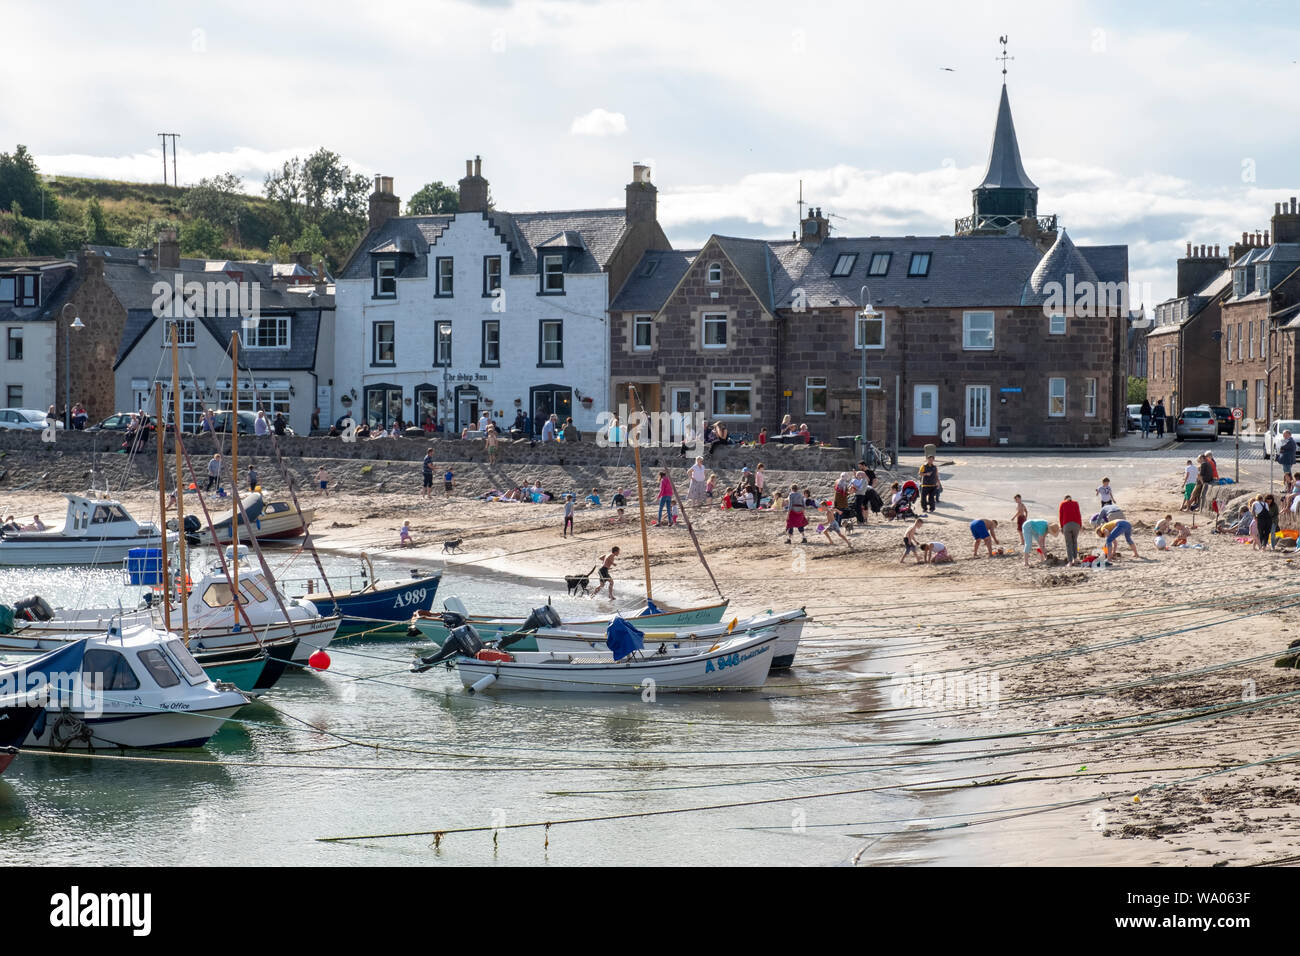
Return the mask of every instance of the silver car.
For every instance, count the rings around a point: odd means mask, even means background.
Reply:
[[[1213,410],[1206,406],[1183,408],[1176,420],[1175,432],[1178,439],[1183,439],[1197,437],[1217,441],[1218,435],[1218,423]]]
[[[7,408],[0,410],[0,429],[9,430],[30,430],[43,431],[47,426],[47,412],[33,409]],[[63,421],[57,421],[54,426],[59,429],[63,428]]]

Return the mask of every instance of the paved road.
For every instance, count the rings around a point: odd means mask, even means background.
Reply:
[[[1155,478],[1167,478],[1172,493],[1179,483],[1186,462],[1206,450],[1214,452],[1221,475],[1232,477],[1236,471],[1234,443],[1226,437],[1217,442],[1183,441],[1159,450],[1110,449],[1098,451],[1037,452],[1018,454],[1014,451],[963,453],[962,449],[941,450],[940,459],[944,493],[938,516],[967,521],[982,517],[1005,518],[1013,512],[1012,497],[1020,492],[1033,515],[1054,515],[1062,496],[1069,493],[1080,502],[1086,516],[1098,503],[1095,491],[1103,476],[1109,477],[1117,499],[1122,505],[1126,490]],[[1243,484],[1259,488],[1268,486],[1269,469],[1258,440],[1251,446],[1241,443],[1240,479]],[[910,477],[923,461],[920,455],[902,455],[899,472]],[[1280,470],[1274,465],[1273,477],[1280,486]]]

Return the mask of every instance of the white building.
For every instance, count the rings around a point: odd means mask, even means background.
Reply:
[[[2,407],[44,410],[53,404],[62,412],[65,406],[64,382],[58,378],[56,364],[56,336],[69,334],[69,325],[75,317],[72,310],[67,310],[66,320],[62,322],[67,295],[74,285],[76,265],[72,260],[47,257],[0,260],[0,325],[4,335],[2,375],[0,381]]]
[[[667,248],[667,241],[655,219],[655,190],[644,167],[636,167],[625,208],[511,214],[490,208],[487,184],[475,159],[460,182],[459,213],[403,217],[389,177],[376,177],[376,192],[370,197],[370,230],[336,278],[336,341],[332,420],[347,415],[388,424],[398,418],[410,424],[433,423],[449,434],[474,426],[484,411],[508,430],[520,409],[533,419],[536,432],[549,414],[572,418],[581,431],[591,434],[609,389],[608,303],[645,248]]]

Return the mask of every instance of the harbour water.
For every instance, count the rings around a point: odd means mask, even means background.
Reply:
[[[903,779],[881,742],[902,733],[870,719],[882,692],[865,676],[864,643],[837,637],[835,627],[809,624],[796,669],[772,675],[763,691],[728,695],[662,695],[652,701],[612,695],[468,695],[451,669],[409,674],[411,657],[430,646],[409,640],[337,643],[328,672],[291,672],[261,701],[242,710],[202,750],[65,754],[25,751],[0,780],[0,864],[399,864],[831,864],[844,862],[872,838],[873,822],[921,816],[920,799],[894,791],[865,792]],[[123,589],[118,569],[0,570],[0,601],[39,592],[57,607],[134,602],[140,589]],[[473,609],[518,613],[547,599],[538,586],[523,579],[452,569],[443,578],[438,601],[455,594]],[[473,832],[327,843],[322,837],[461,830]],[[557,597],[560,614],[611,609],[607,603]],[[380,578],[408,577],[411,568],[390,560],[374,562]],[[329,557],[330,577],[356,571],[356,560]],[[311,557],[299,556],[289,576],[315,576]]]

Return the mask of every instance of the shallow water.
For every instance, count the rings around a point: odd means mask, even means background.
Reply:
[[[834,638],[834,628],[812,624],[805,629],[798,667],[772,676],[763,692],[722,695],[664,695],[649,703],[636,696],[533,694],[467,695],[453,670],[409,674],[411,656],[429,646],[412,641],[352,642],[332,647],[330,671],[290,673],[260,702],[243,709],[201,750],[161,752],[91,755],[24,752],[0,779],[0,864],[478,864],[495,861],[512,864],[826,864],[844,862],[866,841],[846,835],[870,822],[920,815],[918,799],[890,791],[622,819],[490,832],[493,827],[743,803],[879,786],[900,781],[888,748],[864,746],[901,733],[849,712],[873,709],[880,697],[870,681],[844,679],[864,663],[836,664],[838,656],[861,657],[865,645]],[[55,606],[128,603],[143,589],[123,589],[117,569],[21,570],[0,570],[0,601],[40,592]],[[547,599],[537,583],[454,568],[445,575],[438,597],[459,595],[472,610],[520,614]],[[339,843],[318,843],[319,837],[462,829],[488,829],[444,836],[435,850],[431,836]],[[561,614],[610,609],[609,604],[565,597],[554,601]],[[380,578],[407,577],[409,566],[376,560]],[[354,559],[325,558],[332,577],[356,568]],[[314,573],[310,557],[298,557],[290,575]]]

